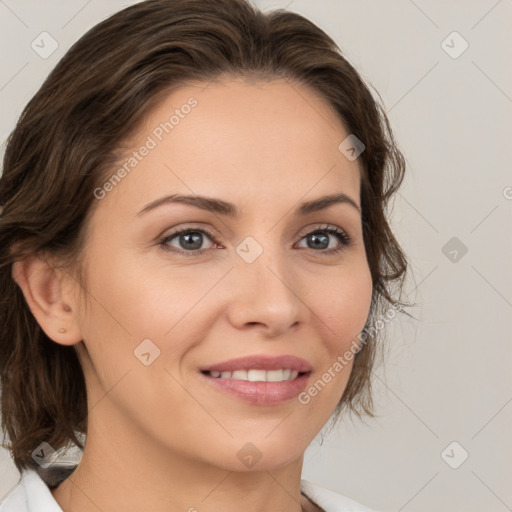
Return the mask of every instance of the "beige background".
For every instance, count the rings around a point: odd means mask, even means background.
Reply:
[[[374,379],[378,417],[365,423],[345,421],[321,443],[321,436],[308,448],[303,477],[344,493],[384,512],[504,512],[512,509],[512,383],[511,374],[512,250],[512,1],[372,0],[261,0],[254,2],[264,10],[285,6],[311,19],[335,38],[347,57],[382,95],[393,129],[409,163],[406,181],[395,202],[394,225],[399,239],[411,259],[415,282],[410,281],[408,299],[417,301],[416,321],[398,317],[388,324],[389,355],[385,366],[378,368]],[[63,54],[91,26],[131,2],[110,0],[48,1],[0,0],[0,103],[1,107],[0,144],[6,139],[22,109]],[[0,498],[17,482],[18,475],[6,452],[0,453]],[[30,46],[44,30],[58,42],[57,50],[44,60]],[[457,469],[450,468],[461,463],[465,451],[470,455]],[[467,41],[469,48],[458,56]],[[468,251],[462,256],[462,243]]]

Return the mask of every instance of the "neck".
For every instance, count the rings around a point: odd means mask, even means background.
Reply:
[[[300,479],[303,457],[278,468],[271,468],[259,470],[234,471],[217,467],[204,461],[187,459],[183,454],[173,452],[148,441],[144,441],[145,437],[129,428],[119,429],[97,425],[90,418],[86,446],[79,466],[61,485],[52,490],[52,494],[64,512],[84,512],[106,510],[169,512],[170,510],[212,512],[220,510],[224,512],[236,512],[243,508],[244,512],[263,512],[282,510],[293,512],[312,512],[318,510],[300,491]]]

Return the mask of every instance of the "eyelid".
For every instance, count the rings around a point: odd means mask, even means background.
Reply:
[[[210,238],[215,239],[216,237],[220,238],[221,235],[215,230],[209,227],[205,227],[203,224],[197,223],[183,223],[168,229],[162,232],[162,234],[158,236],[159,240],[166,238],[172,237],[185,231],[194,231],[205,232]]]
[[[345,234],[346,236],[350,238],[347,232],[342,228],[336,225],[332,224],[325,223],[321,225],[314,224],[312,228],[312,226],[308,226],[299,231],[297,235],[302,238],[313,232],[319,231],[323,231],[332,230]]]

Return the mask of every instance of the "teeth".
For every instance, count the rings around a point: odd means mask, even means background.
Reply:
[[[295,379],[298,375],[299,371],[293,371],[290,369],[282,369],[265,371],[260,369],[252,369],[248,370],[236,370],[232,372],[228,371],[213,371],[209,372],[210,376],[217,378],[222,378],[235,379],[256,382],[281,382]]]
[[[249,370],[247,373],[247,380],[252,381],[250,382],[262,381],[266,381],[267,379],[266,374],[268,373],[264,370],[260,370],[252,369],[254,370]],[[234,372],[233,376],[235,379],[235,373],[237,373],[238,372]]]
[[[235,379],[244,380],[248,380],[247,375],[247,371],[245,370],[237,370],[232,372],[232,378]]]
[[[269,382],[279,382],[285,380],[284,377],[284,371],[280,369],[278,370],[271,370],[266,372],[266,381]]]

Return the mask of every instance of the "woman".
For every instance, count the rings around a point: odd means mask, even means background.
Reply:
[[[301,479],[304,451],[333,413],[337,419],[343,411],[372,415],[370,376],[378,338],[372,322],[385,309],[403,304],[391,291],[394,284],[401,288],[408,264],[386,221],[385,206],[401,183],[405,166],[383,111],[357,73],[326,34],[302,16],[281,10],[264,15],[245,0],[148,0],[125,9],[89,30],[66,54],[25,109],[8,142],[0,184],[1,310],[0,370],[2,386],[2,425],[22,480],[0,507],[0,511],[153,511],[301,511],[370,510],[362,504]],[[58,453],[74,444],[84,450],[79,464],[66,471],[58,463]]]

